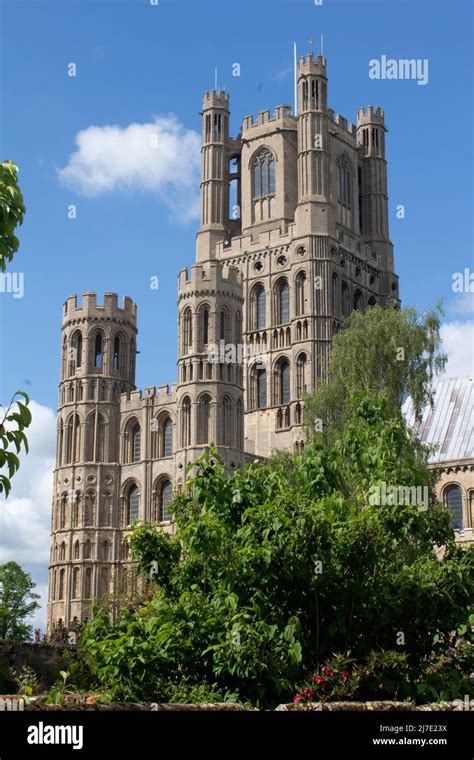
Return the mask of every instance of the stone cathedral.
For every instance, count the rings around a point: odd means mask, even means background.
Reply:
[[[298,61],[298,115],[285,105],[244,118],[238,137],[229,134],[230,104],[226,90],[205,92],[202,113],[201,223],[197,235],[196,264],[178,273],[178,340],[177,383],[137,390],[135,386],[137,307],[127,296],[120,305],[116,294],[106,293],[101,305],[93,292],[68,298],[63,309],[56,468],[54,474],[48,616],[48,628],[88,617],[93,598],[134,592],[138,584],[125,537],[134,519],[153,521],[168,531],[174,529],[168,506],[174,490],[182,486],[187,466],[198,458],[213,441],[228,468],[236,468],[275,449],[303,447],[303,395],[324,381],[332,338],[352,311],[399,298],[388,228],[384,111],[378,108],[359,109],[355,126],[329,108],[325,58],[309,54]]]

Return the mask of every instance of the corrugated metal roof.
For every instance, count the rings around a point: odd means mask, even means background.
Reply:
[[[403,413],[409,426],[413,428],[423,443],[438,445],[437,452],[430,458],[430,462],[439,462],[474,458],[474,379],[467,376],[454,378],[450,377],[438,379],[435,383],[434,390],[434,407],[429,405],[424,409],[421,420],[415,424],[414,412],[411,398],[407,398],[402,407]]]

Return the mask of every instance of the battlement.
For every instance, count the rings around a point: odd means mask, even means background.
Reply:
[[[239,269],[235,267],[227,267],[224,273],[224,265],[218,261],[214,260],[203,263],[197,263],[193,265],[190,278],[187,268],[182,269],[179,274],[178,279],[179,297],[196,291],[208,290],[212,291],[233,290],[236,295],[242,295],[243,278]]]
[[[378,124],[384,127],[384,111],[380,107],[374,108],[369,105],[366,111],[365,107],[359,108],[357,115],[357,126],[360,127],[374,124]]]
[[[78,295],[71,295],[65,302],[63,308],[63,322],[82,317],[90,317],[99,319],[119,317],[128,319],[130,322],[135,323],[137,318],[137,307],[130,297],[124,296],[122,300],[122,306],[118,306],[118,294],[109,292],[104,294],[104,301],[102,305],[97,303],[97,296],[95,292],[86,292],[82,294],[82,303],[78,305]]]
[[[276,106],[273,116],[270,115],[270,110],[266,109],[259,112],[255,122],[253,114],[244,117],[242,124],[242,133],[250,129],[259,127],[268,123],[276,124],[276,122],[282,122],[290,120],[294,122],[296,129],[296,119],[293,115],[291,106],[286,104]]]
[[[356,127],[353,123],[348,121],[346,118],[339,114],[335,114],[334,110],[329,108],[328,107],[327,112],[332,122],[349,133],[350,135],[355,136],[357,131]]]
[[[305,56],[300,58],[298,62],[298,77],[303,76],[314,75],[326,77],[326,59],[320,54],[317,55],[316,59],[313,59],[313,53],[309,53]]]
[[[203,96],[203,110],[215,108],[219,108],[229,110],[229,93],[223,89],[217,91],[213,88],[212,90],[206,91]]]

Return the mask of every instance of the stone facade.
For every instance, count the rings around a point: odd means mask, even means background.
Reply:
[[[204,94],[202,117],[201,225],[197,234],[196,265],[180,272],[178,283],[178,379],[176,385],[135,390],[137,309],[128,297],[120,307],[116,295],[107,293],[101,306],[92,292],[84,294],[80,306],[74,295],[65,302],[62,327],[62,363],[59,396],[57,459],[54,480],[48,626],[88,617],[92,598],[135,590],[137,582],[123,536],[135,518],[151,520],[172,531],[167,505],[173,490],[182,485],[187,467],[213,442],[230,469],[257,457],[265,457],[274,449],[303,447],[303,394],[325,380],[331,340],[352,310],[398,299],[398,279],[394,271],[392,244],[388,236],[387,181],[384,114],[380,108],[359,109],[356,126],[327,107],[326,59],[307,55],[298,64],[298,115],[292,114],[290,106],[280,105],[272,118],[267,110],[245,118],[237,138],[229,136],[229,93],[213,90]]]

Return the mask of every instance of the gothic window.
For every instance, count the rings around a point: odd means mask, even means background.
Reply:
[[[444,496],[445,505],[451,514],[451,527],[456,530],[463,530],[462,500],[462,496],[460,487],[456,485],[450,485],[445,489]]]
[[[89,490],[85,495],[84,512],[84,525],[93,525],[94,521],[95,496],[95,492],[93,490]]]
[[[79,526],[80,501],[80,494],[74,492],[72,502],[72,527],[75,528]]]
[[[164,457],[171,456],[173,452],[173,425],[172,420],[168,417],[164,422],[163,426],[162,435],[162,449]]]
[[[228,336],[227,337],[228,327],[228,315],[225,310],[221,310],[220,315],[219,336],[220,340],[227,340]]]
[[[237,403],[237,428],[236,432],[237,436],[236,447],[242,450],[244,446],[243,435],[243,407],[240,398]]]
[[[110,546],[109,541],[105,540],[102,545],[102,559],[105,560],[109,560],[110,558]]]
[[[231,401],[229,397],[225,396],[222,403],[222,407],[223,445],[226,446],[231,446],[232,444],[233,426]]]
[[[345,154],[340,157],[337,163],[338,177],[338,197],[340,202],[347,207],[352,207],[352,168],[348,158]]]
[[[198,444],[205,444],[209,443],[209,436],[210,428],[209,424],[210,420],[211,399],[209,395],[206,394],[199,399],[198,406]]]
[[[275,324],[285,324],[289,322],[289,286],[287,281],[285,278],[281,278],[276,284],[275,289]]]
[[[192,313],[190,307],[187,307],[184,312],[183,319],[183,353],[188,353],[191,347],[192,343]]]
[[[131,460],[132,462],[136,462],[140,461],[141,457],[141,431],[140,426],[137,422],[132,431],[131,452],[132,455]]]
[[[69,375],[74,374],[76,368],[80,368],[82,365],[82,354],[83,342],[82,335],[80,331],[76,331],[73,336],[71,342],[70,358],[69,367]]]
[[[61,529],[65,528],[66,522],[66,513],[67,495],[63,494],[61,499],[60,510],[59,528]]]
[[[79,591],[80,587],[80,568],[76,567],[73,571],[72,584],[72,598],[78,598],[80,595]]]
[[[299,425],[302,421],[302,408],[300,403],[297,403],[295,407],[295,424]]]
[[[305,353],[303,353],[298,356],[297,360],[296,369],[297,373],[296,378],[296,396],[300,399],[305,391],[306,393],[307,387],[306,369],[307,367],[307,357]]]
[[[109,569],[106,567],[102,567],[100,572],[99,583],[99,596],[101,597],[106,596],[109,592]]]
[[[80,557],[80,545],[78,540],[76,540],[75,544],[74,542],[73,557],[75,559],[79,559]]]
[[[58,597],[60,600],[64,599],[65,577],[65,569],[61,569],[59,573],[59,588]]]
[[[160,492],[160,509],[159,513],[160,517],[160,522],[163,522],[171,520],[171,514],[168,510],[168,506],[172,500],[172,485],[169,480],[165,480],[161,485]]]
[[[92,569],[87,567],[85,571],[84,588],[84,598],[88,599],[91,598],[92,584]]]
[[[297,275],[296,282],[296,315],[301,315],[305,313],[305,296],[306,276],[305,272],[301,272]]]
[[[64,541],[60,544],[59,559],[60,561],[64,561],[66,558],[66,545]]]
[[[274,377],[275,383],[275,404],[288,404],[290,401],[290,365],[288,360],[284,357],[279,359],[276,365]]]
[[[182,446],[191,446],[191,402],[189,397],[185,397],[182,402],[181,415],[181,436]]]
[[[357,310],[362,311],[363,309],[363,298],[362,294],[360,290],[356,290],[355,294],[354,295],[354,309]]]
[[[117,372],[120,368],[120,340],[119,336],[114,337],[113,356],[113,369]]]
[[[83,558],[86,559],[90,559],[91,557],[92,548],[91,543],[89,539],[88,538],[84,544],[83,551]]]
[[[66,434],[66,463],[78,462],[80,458],[80,423],[78,415],[71,415],[67,423]]]
[[[103,415],[99,413],[96,420],[96,413],[94,412],[87,418],[86,439],[86,461],[97,461],[101,462],[105,461],[105,421]]]
[[[102,335],[98,332],[95,337],[94,344],[94,367],[97,369],[101,369],[103,365],[103,358]]]
[[[274,195],[276,190],[275,169],[275,159],[273,154],[268,149],[264,148],[258,152],[253,161],[253,199],[258,199]]]
[[[342,313],[344,318],[348,317],[350,313],[350,300],[349,289],[346,282],[342,281],[342,291],[341,289],[342,296]]]
[[[126,524],[131,525],[134,521],[138,520],[139,514],[140,497],[138,488],[136,484],[132,484],[128,492],[127,501],[127,515]]]
[[[266,369],[257,364],[252,369],[250,379],[250,407],[253,409],[262,409],[266,407],[267,403],[267,376]]]
[[[203,347],[207,346],[209,341],[209,310],[206,306],[201,312],[202,326],[202,343]]]
[[[263,330],[266,326],[266,298],[264,286],[260,283],[253,288],[251,299],[251,330]]]

